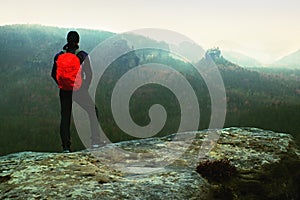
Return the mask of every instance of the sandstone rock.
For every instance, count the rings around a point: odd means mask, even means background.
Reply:
[[[0,157],[0,199],[295,199],[299,198],[300,168],[300,153],[291,136],[287,134],[274,132],[253,128],[228,128],[220,130],[210,130],[195,132],[181,133],[159,138],[152,138],[111,144],[92,151],[87,150],[68,154],[54,153],[23,152]],[[207,160],[212,161],[226,159],[236,168],[238,173],[225,180],[215,181],[205,178],[195,171],[198,164]],[[212,173],[220,173],[219,170]]]

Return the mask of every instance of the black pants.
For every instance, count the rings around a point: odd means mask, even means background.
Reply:
[[[70,149],[71,144],[70,131],[70,126],[72,109],[72,105],[73,101],[74,101],[80,105],[88,114],[90,122],[91,133],[92,133],[91,137],[92,143],[96,143],[95,144],[99,143],[100,145],[100,134],[98,124],[98,111],[88,92],[89,91],[85,89],[81,89],[77,91],[74,91],[74,95],[73,96],[73,91],[70,91],[60,90],[59,97],[60,95],[61,111],[61,115],[60,134],[62,142],[62,145],[63,149]]]

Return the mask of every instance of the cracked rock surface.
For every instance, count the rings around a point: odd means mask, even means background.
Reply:
[[[300,153],[291,136],[287,134],[263,130],[255,128],[226,128],[224,129],[181,133],[159,138],[152,138],[116,143],[97,149],[80,151],[67,154],[55,153],[21,152],[0,157],[0,199],[299,199],[300,184]],[[237,169],[237,174],[223,181],[215,182],[195,171],[198,164],[207,160],[214,161],[223,159],[229,160],[231,165]],[[211,173],[217,174],[222,172],[222,168]]]

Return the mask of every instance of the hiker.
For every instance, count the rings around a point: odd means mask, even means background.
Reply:
[[[51,76],[55,81],[60,89],[59,91],[61,111],[60,133],[62,144],[64,154],[71,152],[70,124],[72,109],[72,105],[73,101],[79,104],[88,114],[90,122],[91,133],[92,133],[91,139],[91,143],[92,147],[97,147],[101,144],[100,138],[100,134],[98,124],[98,111],[96,106],[89,94],[88,90],[92,79],[92,72],[89,58],[88,54],[84,51],[79,49],[79,34],[75,31],[70,31],[67,35],[67,44],[63,46],[63,50],[59,52],[55,55],[54,60]]]

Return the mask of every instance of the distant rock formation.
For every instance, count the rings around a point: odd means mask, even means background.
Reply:
[[[111,144],[93,151],[84,151],[67,154],[57,153],[45,153],[23,152],[0,157],[0,199],[181,199],[295,199],[299,199],[300,183],[300,153],[291,136],[287,134],[268,131],[255,128],[226,128],[221,130],[210,130],[175,134],[177,139],[172,135],[160,138],[152,138]],[[185,146],[185,140],[179,138],[191,138],[195,134],[192,144],[188,145],[188,149],[180,157],[175,153],[181,151]],[[134,152],[134,154],[121,154],[118,149],[122,149],[126,152]],[[220,136],[217,141],[208,139],[214,135]],[[208,151],[202,151],[203,144],[207,144]],[[205,174],[201,169],[200,165],[207,166]],[[166,153],[165,149],[172,153],[171,159]],[[141,155],[148,158],[141,160]],[[173,157],[173,162],[169,163]]]

